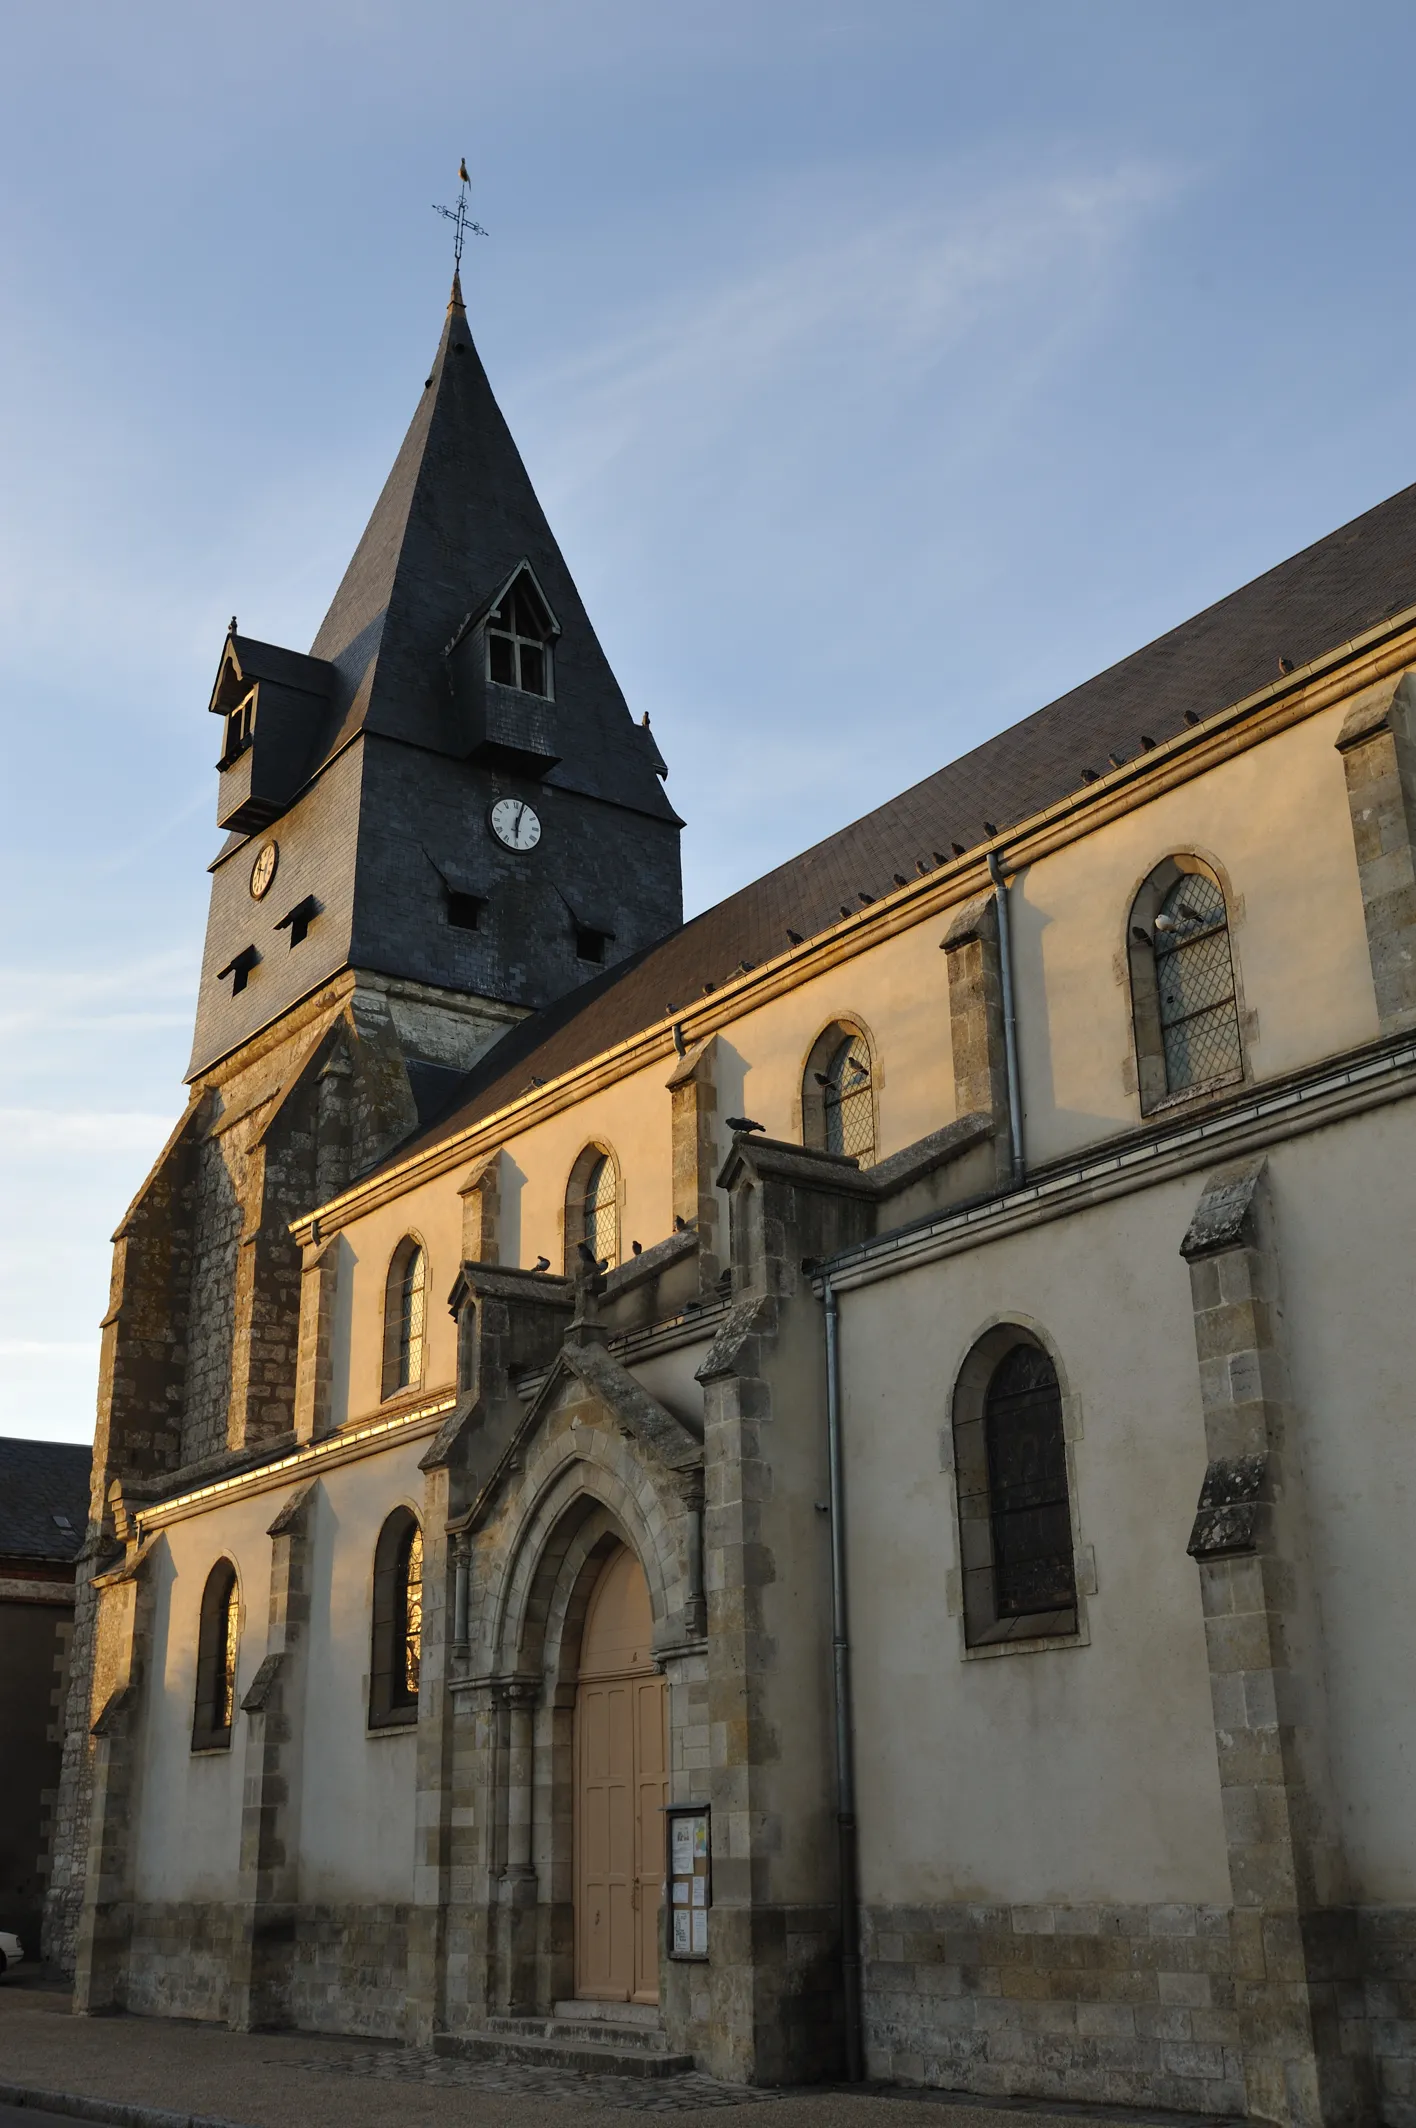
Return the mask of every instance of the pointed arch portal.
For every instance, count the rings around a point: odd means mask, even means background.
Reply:
[[[621,1544],[605,1560],[590,1595],[583,1634],[575,1706],[575,1900],[576,1992],[579,1999],[658,2003],[664,1808],[669,1798],[666,1684],[651,1662],[652,1609],[648,1583],[637,1557]]]

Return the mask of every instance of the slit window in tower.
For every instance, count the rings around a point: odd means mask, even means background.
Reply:
[[[551,695],[551,619],[528,576],[523,572],[487,619],[488,675],[493,682],[548,699]]]
[[[447,896],[447,908],[448,922],[452,927],[467,931],[476,931],[480,929],[480,920],[483,903],[481,898],[461,891],[449,889]]]

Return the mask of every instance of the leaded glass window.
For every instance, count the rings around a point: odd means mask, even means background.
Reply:
[[[382,1396],[386,1399],[423,1381],[428,1271],[426,1251],[414,1237],[406,1237],[394,1254],[386,1283]]]
[[[602,1154],[597,1157],[586,1178],[583,1212],[583,1238],[596,1260],[613,1266],[617,1257],[617,1213],[618,1182],[615,1162],[610,1154]]]
[[[848,1035],[835,1050],[824,1075],[823,1102],[826,1150],[858,1157],[862,1165],[872,1164],[875,1154],[874,1102],[869,1048],[859,1032]]]
[[[1236,995],[1225,898],[1219,885],[1205,873],[1186,872],[1171,886],[1154,921],[1155,968],[1167,1090],[1174,1093],[1239,1071],[1242,1063]]]
[[[1038,1346],[1021,1342],[1012,1346],[996,1367],[987,1390],[984,1413],[996,1615],[1000,1618],[1057,1611],[1074,1603],[1075,1588],[1065,1446],[1060,1390],[1050,1357]]]

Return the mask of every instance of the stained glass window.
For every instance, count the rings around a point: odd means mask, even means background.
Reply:
[[[993,1373],[984,1402],[996,1612],[999,1618],[1054,1611],[1074,1604],[1075,1589],[1061,1396],[1055,1371],[1048,1355],[1034,1344],[1018,1343],[1006,1353]]]
[[[423,1542],[421,1530],[415,1524],[410,1531],[402,1558],[400,1580],[400,1641],[402,1661],[402,1694],[405,1699],[416,1699],[419,1687],[423,1609],[422,1581],[423,1577]]]
[[[1167,1090],[1174,1093],[1239,1071],[1242,1063],[1233,968],[1224,895],[1217,883],[1201,872],[1184,873],[1165,896],[1154,926],[1155,966]]]

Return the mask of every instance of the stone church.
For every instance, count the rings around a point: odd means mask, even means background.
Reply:
[[[628,709],[487,383],[455,284],[439,348],[397,462],[309,653],[229,631],[213,687],[220,829],[185,1111],[117,1232],[47,1936],[79,2006],[383,2036],[438,2049],[772,2083],[855,2077],[1304,2124],[1416,2123],[1416,1700],[1413,1109],[1416,1086],[1416,487],[1408,489],[685,925],[674,805],[650,721]]]

